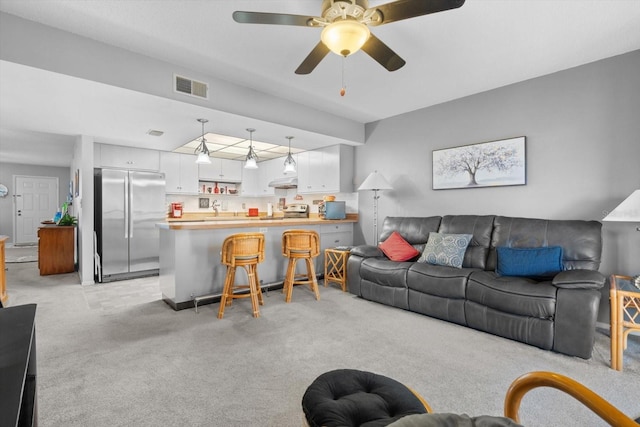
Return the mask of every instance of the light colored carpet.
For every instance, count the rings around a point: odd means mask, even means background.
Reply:
[[[11,305],[37,303],[38,405],[41,426],[166,426],[301,426],[300,400],[307,386],[321,373],[338,368],[361,369],[389,376],[419,391],[437,412],[502,415],[504,396],[512,380],[527,372],[547,369],[578,380],[633,417],[640,416],[640,401],[636,393],[640,384],[640,345],[634,336],[626,352],[624,373],[609,369],[609,342],[606,331],[599,331],[593,357],[589,361],[561,355],[413,313],[362,300],[333,287],[321,288],[321,300],[316,302],[310,291],[296,286],[291,304],[284,303],[281,292],[268,292],[259,320],[251,317],[249,300],[237,300],[220,321],[216,318],[218,303],[200,307],[197,315],[193,309],[176,312],[154,296],[157,277],[82,287],[75,274],[39,277],[34,264],[10,264],[7,282]],[[527,426],[601,426],[605,423],[571,398],[552,389],[538,389],[526,395],[521,406],[522,423]],[[130,306],[122,303],[122,292],[132,294]],[[151,300],[141,303],[148,293]],[[120,303],[104,304],[111,299]]]
[[[28,245],[26,246],[19,246],[5,247],[5,263],[11,263],[36,262],[38,261],[38,249],[37,245]]]

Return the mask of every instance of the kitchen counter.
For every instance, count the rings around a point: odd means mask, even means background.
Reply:
[[[218,229],[252,227],[287,226],[296,227],[300,227],[308,225],[316,225],[346,223],[354,223],[358,221],[358,214],[348,214],[346,219],[342,220],[325,220],[313,215],[308,218],[285,218],[281,216],[270,219],[266,217],[238,217],[234,216],[204,217],[202,219],[186,218],[170,218],[164,223],[156,224],[161,229],[184,230],[195,230]]]
[[[258,273],[262,287],[281,287],[286,273],[287,259],[282,255],[281,238],[283,231],[294,228],[317,230],[320,236],[321,254],[316,259],[316,273],[320,274],[323,270],[325,248],[353,244],[353,224],[358,221],[358,214],[348,214],[346,220],[324,220],[313,214],[308,218],[260,219],[264,217],[246,217],[222,216],[211,219],[210,211],[200,218],[188,216],[155,224],[160,232],[160,286],[164,301],[176,310],[193,307],[196,298],[208,297],[197,304],[217,302],[222,290],[227,267],[221,264],[220,255],[224,239],[231,234],[246,232],[262,232],[265,236],[265,260],[258,265]],[[238,281],[246,280],[245,276],[239,276]]]

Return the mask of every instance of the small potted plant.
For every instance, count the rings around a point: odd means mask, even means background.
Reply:
[[[65,213],[61,218],[58,223],[57,225],[62,226],[73,226],[77,224],[77,219],[75,216],[71,216],[69,213]]]

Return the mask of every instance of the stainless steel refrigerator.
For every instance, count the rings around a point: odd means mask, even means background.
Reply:
[[[95,208],[94,213],[96,273],[96,280],[104,282],[159,274],[159,231],[154,224],[164,221],[166,217],[165,190],[165,179],[162,173],[106,169],[95,169],[94,174]]]

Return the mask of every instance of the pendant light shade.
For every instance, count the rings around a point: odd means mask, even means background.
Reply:
[[[200,145],[195,149],[194,153],[197,154],[196,163],[199,164],[210,164],[211,162],[209,155],[209,151],[207,146],[205,137],[204,126],[208,121],[207,119],[198,119],[196,120],[202,124],[202,140]]]
[[[289,150],[287,158],[285,159],[284,166],[284,172],[285,174],[290,173],[296,173],[296,162],[292,156],[291,151],[291,140],[295,137],[291,136],[286,136],[286,137],[289,141]]]
[[[246,160],[244,168],[247,169],[257,169],[258,167],[257,163],[258,159],[258,157],[253,148],[252,143],[252,133],[256,130],[252,128],[250,128],[245,129],[249,132],[250,136],[250,144],[249,151],[246,157]]]

